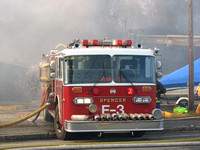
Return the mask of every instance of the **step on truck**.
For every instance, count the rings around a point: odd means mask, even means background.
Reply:
[[[140,45],[136,48],[132,46],[132,40],[112,40],[108,38],[101,40],[81,40],[77,39],[68,46],[61,44],[57,45],[55,49],[51,50],[49,55],[43,55],[43,60],[40,64],[39,73],[41,84],[42,99],[46,102],[51,102],[53,105],[44,110],[44,119],[47,121],[53,121],[56,134],[58,139],[69,139],[73,133],[90,132],[102,134],[102,133],[115,132],[130,132],[131,135],[137,136],[141,136],[147,131],[159,131],[163,130],[163,126],[162,113],[160,109],[156,108],[156,78],[162,74],[160,70],[161,66],[160,60],[156,61],[159,49],[153,49],[149,48],[145,49]],[[64,50],[58,50],[58,46],[64,46]]]

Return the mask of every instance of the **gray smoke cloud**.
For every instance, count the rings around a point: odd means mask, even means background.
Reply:
[[[172,0],[167,1],[163,0],[109,0],[111,1],[104,0],[98,1],[100,0],[75,0],[71,1],[61,0],[56,1],[52,0],[6,0],[0,0],[0,31],[1,35],[0,40],[0,60],[3,61],[13,63],[21,63],[29,65],[33,63],[37,63],[41,58],[41,53],[48,53],[57,43],[63,43],[67,44],[76,38],[84,39],[82,38],[102,38],[106,36],[113,38],[125,38],[128,30],[144,30],[144,33],[151,34],[172,34],[175,32],[181,34],[187,34],[187,2],[183,0],[176,1]]]

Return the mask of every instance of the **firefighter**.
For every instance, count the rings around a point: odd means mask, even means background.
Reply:
[[[165,94],[166,93],[166,89],[165,88],[162,84],[163,83],[160,83],[156,78],[156,94],[157,92],[156,98],[157,96],[156,101],[156,107],[160,109],[160,104],[161,94]]]
[[[200,97],[200,82],[196,90],[198,97],[199,99]]]
[[[200,99],[200,82],[196,90],[197,91],[198,99]],[[196,113],[199,113],[200,115],[200,104],[198,104],[196,111]]]

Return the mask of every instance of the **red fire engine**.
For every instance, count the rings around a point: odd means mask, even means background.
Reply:
[[[161,67],[156,67],[155,59],[158,49],[153,49],[133,48],[131,40],[111,40],[106,38],[103,40],[76,40],[63,50],[51,50],[49,56],[45,56],[47,62],[42,62],[40,65],[40,78],[42,90],[42,97],[46,102],[50,101],[53,105],[44,111],[44,117],[46,121],[54,121],[54,126],[56,134],[59,139],[69,139],[72,134],[76,132],[93,132],[97,133],[116,132],[129,132],[135,136],[142,136],[145,131],[158,131],[163,130],[163,126],[162,113],[160,109],[156,108],[156,73],[155,69]]]

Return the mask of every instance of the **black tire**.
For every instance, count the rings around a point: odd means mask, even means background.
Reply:
[[[145,131],[132,131],[131,134],[131,136],[136,137],[142,137],[145,133]]]
[[[47,109],[44,109],[43,113],[44,115],[44,120],[47,122],[54,122],[54,119],[50,114]]]
[[[188,106],[188,99],[182,99],[178,102],[177,106],[178,104],[179,106],[187,108]]]
[[[64,128],[65,127],[61,125],[59,121],[59,111],[58,106],[57,104],[55,111],[54,126],[54,127],[56,134],[57,138],[62,140],[69,139],[70,139],[70,133],[66,132]]]

